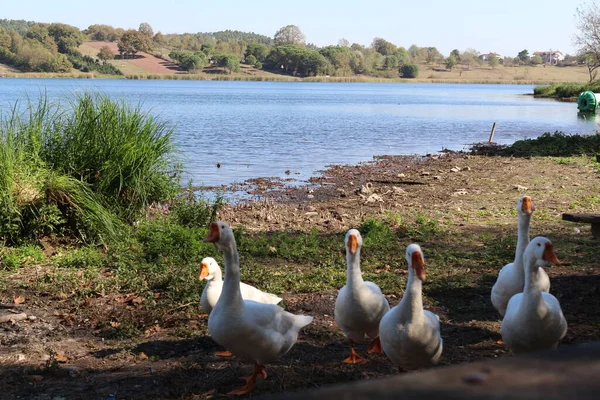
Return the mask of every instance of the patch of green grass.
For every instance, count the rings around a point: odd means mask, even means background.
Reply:
[[[4,247],[0,247],[0,270],[15,270],[21,267],[31,265],[42,262],[46,258],[41,248],[31,245],[25,245],[25,246],[13,248]]]
[[[106,257],[101,254],[96,247],[82,247],[80,248],[67,249],[67,251],[62,251],[52,259],[56,265],[61,268],[99,268],[105,265],[106,261]]]

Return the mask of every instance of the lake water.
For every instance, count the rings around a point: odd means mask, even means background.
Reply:
[[[73,92],[100,91],[116,99],[126,99],[157,115],[175,127],[175,139],[181,151],[185,168],[196,184],[212,186],[244,181],[249,178],[270,176],[287,177],[304,180],[330,164],[346,164],[369,160],[375,155],[405,155],[437,152],[443,149],[462,150],[470,143],[487,141],[493,123],[497,122],[495,142],[510,143],[520,139],[537,137],[545,132],[594,133],[599,121],[578,119],[576,104],[537,99],[524,95],[533,91],[533,86],[523,85],[341,83],[295,83],[263,82],[44,79],[0,79],[0,111],[5,112],[18,100],[35,99],[44,92],[52,99],[66,99]]]

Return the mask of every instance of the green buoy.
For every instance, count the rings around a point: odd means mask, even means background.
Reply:
[[[584,112],[595,112],[600,104],[600,94],[596,94],[590,91],[585,91],[578,96],[577,101],[579,111]]]

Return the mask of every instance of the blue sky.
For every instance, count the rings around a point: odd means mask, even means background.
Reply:
[[[41,22],[64,22],[83,29],[90,25],[102,23],[124,28],[138,28],[140,22],[148,22],[155,31],[166,33],[205,32],[229,29],[254,32],[271,36],[281,27],[290,24],[299,26],[309,41],[319,46],[334,44],[341,38],[368,46],[374,37],[381,37],[399,46],[436,46],[445,56],[453,49],[474,48],[483,53],[494,51],[506,56],[514,56],[521,50],[537,51],[553,49],[572,54],[576,51],[571,41],[575,32],[575,9],[581,2],[577,0],[466,0],[362,1],[351,0],[251,1],[145,0],[103,0],[92,2],[57,0],[1,0],[0,18],[31,20]]]

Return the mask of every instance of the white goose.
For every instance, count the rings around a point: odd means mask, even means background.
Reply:
[[[347,267],[347,278],[346,285],[340,290],[336,300],[334,313],[336,321],[348,339],[351,349],[351,354],[343,363],[361,363],[367,361],[355,352],[354,342],[362,341],[366,335],[373,339],[369,346],[368,353],[382,353],[379,337],[379,323],[381,319],[389,309],[389,303],[382,293],[381,289],[373,282],[365,282],[362,277],[360,266],[360,251],[362,244],[362,238],[358,230],[352,229],[347,232],[345,239]]]
[[[440,325],[438,315],[423,309],[422,294],[422,282],[425,278],[424,259],[420,245],[412,244],[406,248],[406,258],[409,268],[409,274],[406,291],[400,303],[384,316],[380,322],[379,331],[383,350],[393,364],[404,370],[421,368],[438,362],[443,349],[443,341],[440,334]]]
[[[201,267],[199,276],[200,280],[208,281],[203,290],[201,297],[201,308],[209,315],[216,304],[221,294],[223,287],[222,273],[218,264],[214,258],[210,257],[206,257],[201,262]],[[277,304],[283,299],[275,295],[264,292],[250,285],[240,282],[240,289],[243,300],[251,300],[267,304]]]
[[[530,240],[529,229],[531,217],[535,208],[531,199],[529,196],[522,196],[517,203],[518,225],[518,236],[514,262],[506,265],[502,268],[494,285],[491,292],[491,301],[494,306],[503,317],[505,314],[507,305],[511,297],[518,293],[522,292],[525,279],[525,275],[523,271],[523,254]],[[548,276],[542,268],[536,279],[536,283],[542,291],[548,292],[550,288],[550,282]]]
[[[240,282],[239,258],[233,232],[229,226],[223,222],[211,223],[208,236],[203,240],[213,243],[217,249],[223,253],[225,265],[225,273],[227,278],[224,282],[221,296],[209,316],[208,323],[209,332],[214,340],[227,349],[234,355],[244,359],[254,361],[255,365],[253,373],[247,377],[247,385],[228,393],[232,395],[244,395],[251,391],[258,377],[267,378],[264,368],[265,363],[275,360],[287,353],[296,342],[300,329],[312,322],[313,317],[309,316],[291,314],[275,304],[265,304],[243,299],[241,294]]]
[[[544,349],[556,348],[561,340],[565,335],[567,330],[567,323],[562,312],[559,301],[550,293],[542,292],[536,282],[541,270],[540,266],[559,262],[554,252],[552,243],[546,237],[536,237],[530,242],[525,251],[524,257],[525,269],[525,283],[523,293],[517,294],[510,299],[501,327],[501,332],[504,342],[514,354]]]

